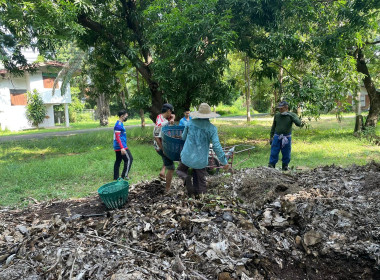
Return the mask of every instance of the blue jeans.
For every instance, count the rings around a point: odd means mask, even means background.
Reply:
[[[279,158],[279,153],[281,150],[282,156],[282,163],[288,165],[291,159],[291,136],[287,137],[289,142],[283,147],[281,147],[281,140],[279,140],[279,135],[275,134],[272,141],[270,158],[269,161],[270,164],[274,165],[278,162]]]

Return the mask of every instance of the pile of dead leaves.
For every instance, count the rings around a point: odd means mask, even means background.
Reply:
[[[26,209],[0,209],[0,279],[211,279],[380,279],[380,164],[372,163],[365,166],[345,168],[331,166],[300,173],[283,173],[275,169],[263,168],[241,170],[233,174],[222,174],[209,178],[209,193],[200,199],[187,198],[180,181],[175,181],[170,195],[164,195],[164,187],[159,181],[143,182],[131,188],[128,203],[121,209],[108,211],[96,196],[80,200],[54,201],[34,205]]]

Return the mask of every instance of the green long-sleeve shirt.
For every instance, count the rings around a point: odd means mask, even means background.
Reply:
[[[301,126],[301,121],[295,113],[291,112],[286,112],[289,114],[285,115],[281,115],[281,113],[277,113],[275,114],[270,134],[270,137],[273,138],[274,134],[282,135],[287,135],[291,134],[292,130],[292,126],[293,122],[296,126]]]

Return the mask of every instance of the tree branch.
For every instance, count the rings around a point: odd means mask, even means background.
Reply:
[[[157,257],[160,257],[156,254],[141,250],[130,247],[117,243],[111,241],[106,239],[99,236],[96,236],[88,234],[84,234],[84,235],[92,238],[96,238],[104,241],[117,246],[133,251],[149,255]]]
[[[365,45],[372,45],[379,44],[380,42],[380,40],[372,42],[366,42]]]
[[[289,75],[290,76],[294,79],[300,82],[302,81],[298,78],[292,75],[292,73],[280,64],[272,60],[270,60],[270,61],[280,67],[286,71]]]
[[[123,14],[124,18],[127,18],[127,4],[125,0],[120,0],[120,1],[122,5],[123,10]]]
[[[110,42],[124,54],[138,70],[141,74],[147,81],[149,83],[151,80],[151,75],[150,70],[143,61],[141,61],[137,55],[136,56],[132,50],[126,45],[125,45],[123,41],[115,39],[113,35],[107,31],[105,27],[99,23],[89,19],[86,15],[82,14],[78,16],[78,23],[85,27],[86,27],[98,34]]]
[[[132,1],[120,0],[122,7],[123,11],[123,15],[126,21],[128,28],[132,30],[138,43],[140,47],[140,50],[144,58],[146,65],[149,65],[152,61],[152,57],[150,53],[150,50],[146,47],[146,43],[143,37],[143,33],[142,33],[138,23],[133,18],[131,15],[133,11],[136,11],[136,5],[135,1]]]

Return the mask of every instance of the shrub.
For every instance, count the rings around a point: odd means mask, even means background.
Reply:
[[[83,112],[83,111],[79,113],[76,113],[76,121],[79,122],[89,122],[93,121],[92,113],[88,112]]]
[[[38,129],[38,125],[42,123],[44,121],[46,114],[47,110],[40,95],[37,91],[38,90],[33,90],[33,93],[29,92],[27,92],[27,107],[26,114],[27,118],[32,124],[32,125],[37,127]]]
[[[246,106],[245,106],[243,97],[239,97],[238,99],[234,101],[232,105],[227,105],[220,103],[216,108],[216,112],[222,116],[242,116],[246,115]],[[251,107],[251,114],[255,113],[255,112]]]

